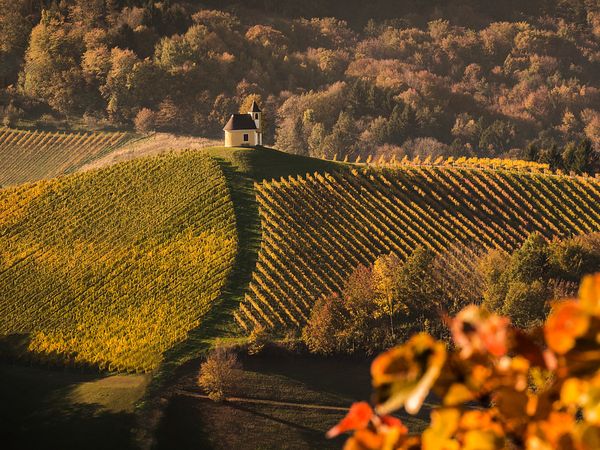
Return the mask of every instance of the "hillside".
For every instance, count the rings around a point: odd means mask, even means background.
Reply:
[[[327,173],[316,173],[255,184],[260,211],[263,237],[255,271],[245,299],[235,317],[243,328],[250,330],[257,326],[278,330],[304,325],[310,313],[311,305],[322,295],[340,291],[348,275],[359,264],[370,265],[378,255],[393,252],[404,259],[419,245],[440,252],[458,242],[480,247],[513,250],[533,232],[539,232],[548,239],[600,231],[600,180],[587,177],[575,177],[518,170],[498,170],[451,166],[405,166],[393,169],[343,168]]]
[[[199,325],[213,302],[218,299],[231,272],[237,249],[236,223],[229,189],[222,171],[215,161],[201,154],[187,153],[182,155],[138,160],[104,169],[2,190],[0,197],[0,333],[17,342],[35,359],[93,366],[119,371],[146,371],[156,368],[169,348],[186,337],[187,332]]]
[[[0,128],[0,186],[5,186],[54,177],[75,171],[82,166],[108,153],[131,140],[134,136],[130,133],[88,132],[83,133],[32,131]]]
[[[456,243],[513,250],[536,230],[548,239],[600,231],[600,183],[596,178],[555,175],[536,165],[458,159],[438,163],[404,162],[392,168],[333,162],[288,154],[270,149],[232,149],[213,147],[180,154],[122,163],[105,169],[3,190],[0,241],[3,247],[0,286],[5,292],[0,334],[28,334],[32,352],[70,354],[74,361],[125,370],[155,369],[166,353],[171,369],[190,357],[208,339],[236,335],[229,313],[238,308],[234,319],[248,332],[258,325],[275,330],[304,325],[314,301],[322,295],[340,291],[346,277],[358,264],[371,264],[378,255],[393,252],[405,258],[420,244],[440,253]],[[142,347],[144,321],[169,330],[169,339],[153,342],[154,350],[135,355],[135,348]],[[136,341],[111,349],[98,338],[103,332],[106,343],[123,333]],[[154,308],[176,309],[178,323],[160,319]],[[39,302],[43,297],[53,307],[48,315]],[[176,304],[156,303],[154,292]],[[219,297],[223,306],[212,310],[208,306]],[[80,324],[98,322],[88,333]],[[103,310],[118,297],[120,306]],[[206,312],[207,328],[197,327]],[[48,333],[58,323],[62,331]],[[90,317],[102,310],[101,319]],[[191,247],[201,260],[192,258]]]
[[[117,163],[148,156],[157,156],[174,151],[193,150],[218,145],[218,141],[198,137],[177,135],[170,133],[152,133],[139,139],[134,139],[91,161],[81,166],[78,170],[83,171],[101,168]]]

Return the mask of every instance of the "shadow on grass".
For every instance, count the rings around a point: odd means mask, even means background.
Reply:
[[[133,421],[133,415],[129,413],[113,413],[103,410],[100,405],[71,403],[71,394],[76,387],[82,383],[102,379],[103,375],[88,373],[77,373],[65,370],[55,370],[0,363],[0,441],[4,450],[71,449],[101,450],[117,448],[126,450],[133,447],[131,432]]]
[[[320,411],[311,411],[262,405],[241,405],[233,403],[216,403],[211,400],[174,396],[169,403],[165,417],[157,431],[157,447],[161,450],[178,450],[273,449],[341,448],[344,439],[332,441],[325,439],[325,431],[342,418],[343,413],[332,413]]]

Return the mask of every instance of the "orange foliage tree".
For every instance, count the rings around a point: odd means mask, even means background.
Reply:
[[[373,406],[365,402],[354,404],[345,418],[327,433],[330,438],[353,430],[344,448],[348,450],[439,449],[488,449],[523,448],[530,450],[568,449],[587,450],[600,448],[600,274],[584,278],[578,299],[563,300],[555,304],[544,326],[526,332],[511,326],[508,319],[473,305],[466,308],[448,322],[454,339],[452,348],[424,333],[413,336],[410,340],[379,355],[372,363]],[[420,435],[412,435],[399,419],[389,415],[403,408],[409,414],[417,413],[430,392],[439,398],[440,405],[432,410],[430,426]]]

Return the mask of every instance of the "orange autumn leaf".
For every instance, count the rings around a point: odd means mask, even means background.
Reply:
[[[475,305],[470,305],[465,308],[453,319],[451,319],[450,327],[455,344],[461,349],[460,356],[463,358],[468,358],[474,353],[484,353],[488,352],[497,357],[504,356],[507,352],[508,328],[510,323],[509,319],[490,312],[482,308]]]
[[[352,405],[347,415],[335,426],[327,432],[327,437],[330,438],[338,436],[338,435],[347,431],[364,429],[368,426],[374,414],[373,410],[369,404],[365,402],[359,402]]]
[[[347,440],[343,450],[379,450],[384,449],[385,437],[372,430],[362,429],[364,430],[357,430],[352,437]]]
[[[585,334],[588,330],[590,318],[577,301],[571,300],[562,302],[556,305],[547,320],[544,330],[545,339],[550,349],[559,354],[565,354],[575,346],[575,342],[577,338]]]
[[[433,385],[437,379],[446,360],[446,351],[444,342],[437,341],[425,333],[419,333],[404,344],[393,348],[378,356],[371,365],[371,372],[377,405],[375,410],[380,414],[387,414],[404,406],[405,410],[412,414],[417,413]]]
[[[575,420],[570,414],[559,412],[552,412],[547,421],[541,421],[533,422],[528,425],[527,430],[525,446],[526,450],[543,450],[566,449],[575,449],[573,438],[573,431],[575,427]]]
[[[579,292],[580,303],[583,309],[587,311],[590,314],[600,316],[600,274],[593,275],[589,275],[583,278]]]
[[[585,278],[581,288],[579,300],[568,300],[556,304],[544,327],[528,330],[511,328],[507,319],[474,306],[466,308],[449,322],[457,348],[447,351],[444,345],[425,333],[418,334],[402,345],[395,347],[376,358],[371,367],[377,412],[390,412],[403,406],[409,412],[417,411],[431,388],[442,401],[443,405],[432,410],[430,426],[419,436],[409,436],[405,427],[395,418],[372,415],[367,427],[358,430],[346,445],[345,450],[495,450],[509,448],[523,448],[527,450],[597,450],[600,444],[600,275]],[[479,407],[469,402],[481,400]]]

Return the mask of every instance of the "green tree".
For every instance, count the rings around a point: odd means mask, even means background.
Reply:
[[[376,314],[381,317],[388,317],[391,339],[395,341],[395,332],[394,319],[398,312],[405,309],[406,305],[402,304],[400,299],[401,279],[401,273],[402,261],[394,254],[378,256],[373,266],[373,284],[375,296],[375,302],[378,308]]]
[[[549,296],[548,290],[545,283],[539,280],[532,283],[517,281],[509,283],[504,303],[501,309],[501,313],[510,317],[512,322],[517,326],[521,328],[527,328],[542,321],[546,313],[547,300]]]
[[[326,135],[325,126],[321,123],[315,123],[310,133],[308,140],[309,155],[314,156],[320,155],[322,153],[321,149]]]
[[[479,142],[479,148],[488,156],[495,156],[509,150],[515,135],[515,129],[510,123],[502,121],[496,120],[482,132]]]
[[[547,148],[540,152],[539,160],[541,163],[545,163],[549,165],[552,170],[563,169],[563,162],[561,152],[556,144],[552,144]]]
[[[544,237],[534,232],[510,257],[498,251],[491,251],[482,261],[480,267],[486,279],[486,289],[484,295],[484,304],[488,309],[508,315],[520,325],[527,324],[543,319],[545,312],[546,301],[549,296],[548,281],[555,275],[551,262],[551,249]]]
[[[573,142],[568,143],[563,153],[563,165],[565,170],[580,173],[592,173],[595,168],[597,159],[591,142],[586,139],[577,143]]]
[[[358,137],[359,131],[354,118],[349,113],[342,111],[339,115],[331,133],[325,137],[322,147],[324,153],[326,157],[331,158],[335,155],[351,155],[355,153],[354,145]]]
[[[598,235],[589,235],[587,236],[579,236],[561,241],[553,242],[550,247],[551,253],[550,257],[551,271],[553,275],[559,278],[575,282],[579,282],[584,275],[596,272],[600,269],[600,240]]]
[[[509,274],[513,279],[517,279],[526,282],[531,282],[542,279],[548,275],[550,268],[550,249],[548,244],[544,237],[538,233],[532,233],[519,249],[515,251],[511,257],[509,269]]]

